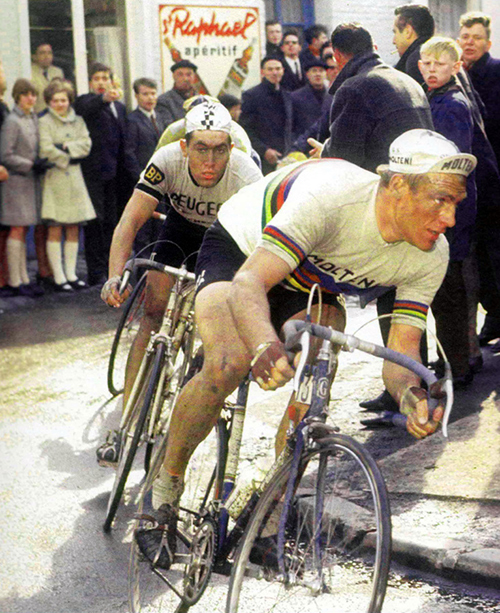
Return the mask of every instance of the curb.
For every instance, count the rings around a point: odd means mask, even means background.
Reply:
[[[420,569],[426,569],[448,577],[466,579],[475,583],[480,582],[489,586],[498,588],[500,581],[500,549],[494,548],[480,548],[465,542],[451,539],[435,538],[418,536],[418,542],[393,533],[392,548],[392,560]]]

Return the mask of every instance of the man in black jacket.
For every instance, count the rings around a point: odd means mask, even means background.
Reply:
[[[102,285],[107,279],[108,256],[114,229],[121,214],[120,205],[117,195],[118,185],[117,178],[121,183],[128,177],[126,173],[131,170],[131,162],[125,150],[126,110],[124,104],[118,101],[122,92],[114,85],[111,69],[103,64],[95,62],[91,67],[89,75],[90,93],[79,96],[75,103],[75,111],[84,118],[92,140],[92,147],[89,156],[82,161],[81,166],[86,185],[97,216],[85,226],[85,256],[87,265],[89,285]]]
[[[395,18],[393,28],[393,42],[401,58],[396,65],[395,68],[409,75],[422,85],[423,79],[417,63],[420,59],[420,49],[421,45],[434,35],[435,24],[434,19],[427,6],[419,5],[403,5],[395,9]]]
[[[330,88],[330,93],[334,96],[330,116],[330,137],[326,142],[321,157],[340,157],[371,171],[375,171],[377,166],[388,161],[389,146],[401,133],[413,128],[434,128],[428,102],[422,88],[410,77],[384,63],[373,50],[373,43],[370,33],[358,24],[340,24],[332,34],[332,47],[340,72]]]
[[[290,148],[292,140],[292,129],[293,115],[291,93],[283,89],[280,84],[283,77],[284,69],[282,61],[276,57],[265,57],[261,63],[261,69],[262,83],[243,93],[242,112],[240,118],[240,123],[247,133],[254,148],[261,158],[263,175],[276,169],[278,161],[287,153]]]
[[[471,12],[461,16],[458,42],[463,52],[462,59],[467,72],[485,107],[484,128],[500,166],[500,124],[498,118],[500,114],[500,60],[492,58],[489,52],[491,45],[490,18],[483,13]],[[477,252],[481,285],[480,300],[487,312],[484,325],[479,336],[480,344],[485,345],[491,340],[500,337],[500,246],[498,238],[500,227],[497,184],[487,181],[486,186],[492,193],[486,193],[484,198],[480,198],[479,190],[480,184],[478,179],[478,205],[482,199],[487,208],[485,223],[481,224],[482,231],[478,237],[479,241]]]

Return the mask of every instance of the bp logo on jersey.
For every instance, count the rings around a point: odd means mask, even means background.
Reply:
[[[151,163],[147,168],[145,172],[144,178],[148,180],[152,185],[157,185],[162,182],[165,178],[165,176],[155,165]]]

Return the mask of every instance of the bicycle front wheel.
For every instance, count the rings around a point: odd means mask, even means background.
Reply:
[[[173,563],[168,571],[155,566],[141,554],[134,538],[132,542],[129,563],[129,602],[132,613],[147,612],[184,613],[199,600],[209,581],[217,548],[217,526],[210,517],[204,517],[204,509],[208,508],[220,483],[221,475],[218,469],[218,460],[226,444],[227,431],[225,425],[221,423],[197,448],[190,461],[185,480],[185,490],[180,502],[180,506],[177,539],[177,549]],[[153,483],[164,458],[168,434],[159,447],[155,448],[150,471],[140,497],[138,508],[138,515],[150,514],[153,508]],[[148,519],[136,519],[133,532],[148,525]]]
[[[150,361],[142,386],[126,424],[120,432],[121,442],[120,456],[113,486],[108,503],[106,517],[103,528],[106,533],[110,530],[126,485],[127,480],[136,454],[150,409],[152,401],[155,395],[164,365],[166,349],[164,343],[157,343],[154,354]],[[144,359],[148,359],[146,355]]]
[[[128,300],[124,306],[113,341],[109,358],[108,366],[107,379],[109,392],[114,396],[123,392],[124,380],[126,363],[131,345],[136,335],[142,317],[142,313],[145,291],[146,280],[147,276],[144,274],[134,288]]]
[[[291,503],[286,518],[284,547],[278,551],[277,535],[291,463],[285,464],[262,495],[236,556],[230,583],[226,612],[235,613],[244,601],[245,610],[279,613],[338,611],[345,613],[379,613],[384,599],[390,562],[391,538],[390,510],[386,487],[375,461],[362,446],[349,437],[337,434],[316,440],[316,445],[305,453],[301,461]],[[280,572],[279,560],[281,556],[285,573]]]

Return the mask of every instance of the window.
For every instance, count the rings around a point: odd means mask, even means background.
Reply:
[[[266,20],[273,19],[277,19],[285,26],[296,26],[307,27],[314,24],[314,0],[265,0],[266,12]]]
[[[467,0],[429,0],[429,9],[435,20],[435,32],[440,35],[452,37],[454,39],[458,36],[459,26],[459,19],[461,15],[467,11]]]

